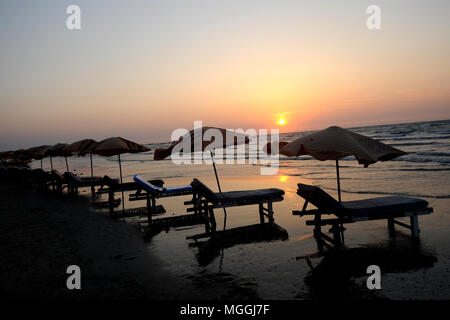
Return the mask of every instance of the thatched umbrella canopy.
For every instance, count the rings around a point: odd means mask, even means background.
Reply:
[[[95,154],[107,157],[117,155],[118,157],[120,173],[120,180],[122,183],[122,175],[121,162],[120,155],[126,153],[138,153],[143,152],[150,151],[150,149],[142,145],[126,139],[119,137],[111,137],[92,145],[92,147],[84,151],[83,154],[89,154],[87,153]]]
[[[76,154],[80,156],[83,156],[88,153],[87,151],[91,149],[93,146],[97,144],[97,141],[96,141],[92,139],[84,139],[77,141],[69,145],[64,148],[64,152],[68,152],[72,154]],[[91,173],[92,178],[94,176],[93,169],[92,153],[89,153],[90,157]]]
[[[44,157],[49,156],[50,158],[51,166],[51,170],[53,170],[53,169],[52,157],[56,157],[58,156],[63,157],[65,158],[66,168],[68,172],[69,170],[67,159],[67,156],[73,155],[69,152],[64,151],[64,148],[68,146],[67,144],[63,143],[58,143],[52,146],[51,146],[43,153]]]
[[[46,145],[40,145],[42,146],[33,147],[25,150],[33,159],[37,160],[41,160],[44,156],[45,152],[52,146]]]
[[[336,126],[333,126],[326,129],[309,134],[293,141],[281,148],[280,153],[287,156],[293,156],[310,155],[321,161],[328,160],[336,160],[337,181],[339,201],[341,200],[340,189],[339,167],[338,160],[350,156],[354,156],[358,162],[366,167],[378,161],[386,161],[407,154],[403,151],[382,143],[376,140]]]
[[[214,142],[214,140],[203,139],[205,132],[209,130],[217,130],[221,134],[224,139],[222,145],[223,148],[234,145],[243,144],[241,143],[248,144],[249,142],[249,138],[247,135],[241,134],[222,128],[205,126],[201,128],[191,130],[184,136],[180,137],[178,141],[174,141],[168,148],[160,148],[155,150],[154,156],[154,160],[162,160],[166,158],[171,155],[173,148],[184,141],[188,138],[190,142],[190,152],[200,151],[204,151],[208,146]],[[201,150],[194,150],[194,141],[199,138],[202,143]],[[226,137],[233,137],[233,141],[227,141]]]
[[[121,137],[111,137],[94,144],[88,149],[83,152],[83,154],[95,154],[107,157],[117,155],[119,164],[120,176],[120,182],[123,182],[122,176],[122,172],[121,161],[120,155],[126,153],[138,153],[143,152],[150,151],[150,149],[142,145],[129,140],[125,139]],[[124,210],[123,191],[122,193],[122,210]]]

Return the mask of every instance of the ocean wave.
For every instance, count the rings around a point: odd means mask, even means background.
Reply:
[[[450,171],[450,167],[445,167],[447,168],[400,168],[396,170],[400,171]]]
[[[389,161],[401,161],[406,162],[425,163],[433,162],[437,163],[444,164],[450,163],[450,159],[436,158],[411,157],[404,156],[402,157],[396,158]]]
[[[426,145],[430,145],[437,144],[437,142],[404,142],[400,143],[389,143],[390,146],[413,146]]]
[[[448,157],[450,156],[450,152],[436,152],[431,151],[427,152],[416,152],[414,153],[418,155],[429,156],[435,156]]]
[[[445,135],[443,136],[420,136],[402,137],[398,137],[380,136],[377,138],[372,137],[372,138],[383,141],[388,140],[397,140],[401,141],[406,140],[438,140],[449,139],[450,137],[450,135]]]
[[[403,196],[421,198],[422,198],[445,199],[450,198],[450,194],[444,195],[431,195],[418,193],[398,192],[388,192],[380,191],[368,190],[360,191],[362,190],[357,191],[342,189],[341,187],[341,192],[345,193],[358,194],[373,194],[378,195],[399,196]],[[321,188],[330,190],[337,191],[337,188],[328,187],[322,186],[320,186]]]
[[[416,131],[416,129],[410,128],[404,128],[406,129],[402,129],[394,130],[390,132],[391,134],[400,135],[405,135]]]

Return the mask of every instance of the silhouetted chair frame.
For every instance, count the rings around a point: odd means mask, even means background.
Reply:
[[[78,188],[87,187],[91,187],[92,194],[94,195],[95,193],[95,187],[98,186],[102,187],[105,184],[101,177],[97,176],[91,177],[83,177],[73,174],[75,173],[69,172],[65,172],[63,175],[68,185],[68,192],[70,193],[74,193],[78,192]]]
[[[137,191],[129,197],[130,201],[133,201],[145,199],[147,203],[147,207],[148,227],[146,228],[149,232],[151,228],[159,230],[177,226],[185,226],[203,223],[204,220],[202,218],[192,214],[188,215],[180,215],[156,219],[153,219],[153,215],[159,213],[165,213],[164,207],[156,205],[156,199],[162,198],[192,195],[193,193],[193,189],[191,185],[164,187],[164,181],[160,180],[147,180],[137,174],[133,178],[136,184]]]
[[[274,220],[273,202],[278,202],[283,200],[284,191],[279,189],[264,189],[254,190],[236,191],[216,193],[211,190],[198,179],[194,179],[191,184],[194,190],[193,199],[192,201],[185,204],[193,204],[193,208],[188,208],[187,211],[194,211],[195,214],[199,214],[205,217],[205,232],[208,234],[216,232],[216,221],[214,213],[214,209],[219,208],[224,208],[240,206],[254,205],[258,205],[259,209],[260,224],[264,224],[267,217],[268,223],[273,224]]]
[[[404,227],[410,230],[413,239],[418,239],[420,232],[418,222],[418,216],[432,213],[434,208],[428,207],[428,202],[421,199],[405,197],[385,197],[373,198],[355,201],[338,202],[319,187],[302,184],[298,184],[297,194],[306,200],[301,211],[294,210],[292,215],[297,215],[301,217],[307,215],[314,216],[314,220],[307,220],[306,225],[314,225],[314,235],[320,245],[330,243],[336,246],[341,246],[344,240],[343,233],[345,231],[344,224],[384,219],[388,220],[388,227],[390,231],[395,231],[395,224]],[[331,226],[330,232],[333,234],[333,239],[322,232],[322,227],[327,225]],[[403,217],[410,217],[410,226],[394,219]],[[321,215],[333,215],[337,218],[323,219]],[[317,209],[306,210],[309,203],[313,204]]]

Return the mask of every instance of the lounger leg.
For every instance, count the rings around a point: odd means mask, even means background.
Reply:
[[[207,204],[206,202],[202,203],[201,198],[200,196],[198,199],[199,207],[198,205],[199,210],[199,214],[204,217],[205,217],[205,233],[210,233],[211,231],[210,218],[208,217]]]
[[[333,238],[336,246],[339,247],[342,245],[341,234],[341,232],[339,224],[334,224],[330,230],[333,234]]]
[[[269,223],[273,223],[274,221],[273,214],[273,210],[272,201],[269,201],[268,204],[268,213]]]
[[[418,238],[419,236],[419,232],[420,232],[418,224],[418,216],[415,215],[410,217],[411,227],[411,234],[413,238]]]
[[[113,218],[114,214],[114,192],[110,190],[108,193],[108,197],[109,209],[110,218]]]
[[[388,227],[389,231],[393,232],[395,231],[395,227],[394,218],[390,218],[386,219],[388,220]]]
[[[198,213],[198,203],[197,198],[195,193],[194,193],[192,198],[192,202],[194,210],[194,214],[197,215],[198,215],[199,211]]]
[[[264,207],[262,202],[260,202],[259,205],[259,211],[260,219],[260,223],[263,224],[265,223],[264,214]]]
[[[147,194],[146,198],[147,202],[147,207],[148,225],[150,229],[152,224],[153,207],[152,209],[153,200],[152,202],[148,193]]]
[[[211,227],[212,230],[210,231],[215,232],[216,230],[216,222],[213,208],[211,207],[209,207],[209,215],[211,226]]]
[[[323,250],[323,241],[321,235],[322,235],[320,222],[321,218],[320,213],[316,214],[315,215],[315,220],[314,218],[315,223],[314,230],[313,228],[313,233],[317,243],[318,249],[319,251]]]

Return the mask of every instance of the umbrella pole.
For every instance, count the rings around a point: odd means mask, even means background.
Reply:
[[[339,202],[341,202],[341,197],[340,182],[339,167],[338,160],[336,160],[336,167],[337,179],[338,197]],[[340,225],[340,233],[342,244],[344,244],[344,230],[345,230],[342,223]]]
[[[68,161],[67,162],[67,158],[65,155],[64,159],[65,157],[66,168],[67,172],[69,172]]]
[[[53,172],[53,165],[52,160],[52,156],[50,156],[51,172],[52,170]]]
[[[118,154],[119,167],[120,173],[120,181],[121,185],[123,181],[122,178],[122,172],[121,161],[120,154]],[[122,190],[122,212],[124,212],[124,193]]]
[[[212,150],[210,150],[211,158],[212,158],[212,162],[216,179],[216,180],[220,194],[222,192],[221,189],[220,182],[218,177],[217,170],[215,165],[214,158],[212,152]],[[223,230],[227,229],[226,228],[227,213],[225,208],[223,208],[224,214],[224,225]]]
[[[122,171],[121,162],[120,153],[118,156],[119,167],[120,173],[120,181],[122,184]]]
[[[336,160],[336,165],[337,181],[338,197],[339,202],[341,202],[341,194],[340,183],[339,166],[338,160]]]
[[[91,172],[91,176],[93,179],[93,166],[92,157],[92,153],[90,153],[90,158]],[[94,201],[95,199],[95,187],[93,186],[91,186],[91,192],[93,199]]]
[[[43,162],[42,158],[40,159],[41,171],[43,168]]]
[[[93,173],[93,167],[92,152],[90,155],[91,172],[91,176],[92,178],[94,174]]]

